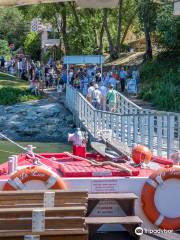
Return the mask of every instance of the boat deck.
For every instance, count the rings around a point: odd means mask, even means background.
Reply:
[[[110,165],[100,166],[96,166],[92,164],[89,160],[91,159],[95,160],[99,163],[105,162],[105,159],[99,155],[91,154],[92,153],[87,154],[87,160],[77,159],[69,156],[64,153],[60,154],[41,154],[40,162],[39,162],[41,166],[45,166],[49,168],[56,173],[64,178],[73,178],[94,177],[134,177],[149,177],[155,169],[159,167],[163,167],[171,162],[167,161],[164,165],[156,162],[151,162],[150,168],[146,168],[136,167],[128,163],[117,163],[121,166],[126,168],[131,171],[131,176],[130,174]],[[33,163],[31,159],[25,155],[20,155],[18,161],[18,167],[32,165]],[[8,170],[8,162],[0,165],[0,179],[9,179]]]

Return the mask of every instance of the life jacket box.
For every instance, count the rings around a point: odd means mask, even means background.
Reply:
[[[86,147],[84,146],[78,146],[74,145],[73,148],[73,155],[74,155],[85,158],[86,156]]]

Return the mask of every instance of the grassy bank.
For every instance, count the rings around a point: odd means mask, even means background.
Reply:
[[[17,103],[29,101],[39,99],[40,97],[35,96],[31,94],[27,91],[28,86],[28,82],[18,79],[17,78],[7,74],[3,73],[0,72],[0,105],[9,105]]]
[[[36,153],[51,152],[53,153],[67,151],[71,151],[71,147],[70,145],[66,143],[62,143],[42,142],[20,142],[19,144],[24,147],[25,147],[30,144],[35,146],[38,148],[34,150]],[[18,154],[22,153],[22,150],[17,147],[11,143],[10,143],[6,141],[0,141],[0,164],[8,160],[8,157],[14,154]]]
[[[141,69],[141,78],[142,80],[140,96],[143,100],[151,102],[154,107],[160,110],[180,112],[180,53],[174,52],[169,53],[165,52],[167,53],[162,53],[157,56],[151,61],[144,64]]]

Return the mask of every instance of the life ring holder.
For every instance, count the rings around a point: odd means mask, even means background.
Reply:
[[[7,182],[5,184],[3,188],[3,191],[7,191],[22,190],[24,189],[25,183],[26,183],[33,180],[39,180],[45,183],[47,189],[60,189],[65,190],[66,188],[66,186],[62,179],[58,175],[51,171],[47,169],[37,166],[30,166],[20,169],[11,175]]]
[[[162,229],[172,230],[176,230],[180,229],[180,217],[172,218],[167,217],[160,213],[156,207],[154,200],[155,193],[158,186],[162,184],[163,184],[164,181],[171,179],[179,179],[180,181],[180,167],[173,167],[171,168],[166,168],[160,169],[154,173],[149,177],[144,185],[141,196],[141,200],[142,206],[143,209],[145,214],[152,224],[156,225],[157,226]]]

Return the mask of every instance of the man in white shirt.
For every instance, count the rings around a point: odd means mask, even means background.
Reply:
[[[92,94],[93,96],[92,100],[92,104],[95,108],[99,110],[101,105],[101,99],[102,95],[100,90],[99,89],[98,84],[96,84],[94,85],[95,89]]]
[[[94,96],[92,96],[95,89],[94,86],[94,82],[92,82],[91,81],[90,86],[87,91],[87,99],[91,104],[92,102],[92,97]]]
[[[106,98],[108,89],[107,88],[104,84],[102,84],[99,89],[101,92],[101,96],[102,94],[101,99],[101,109],[104,111],[106,111]]]

